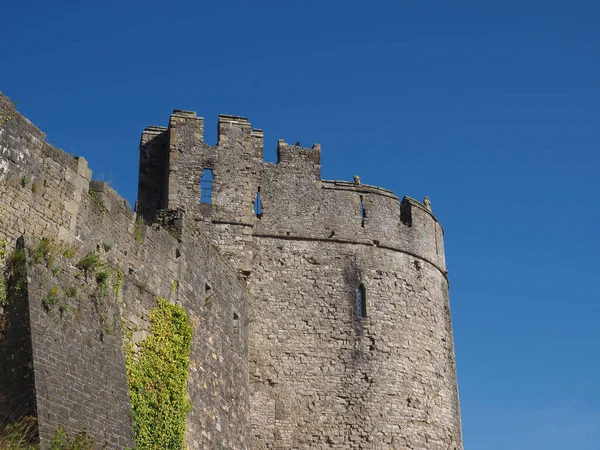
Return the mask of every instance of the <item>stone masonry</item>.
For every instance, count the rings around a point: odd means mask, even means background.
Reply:
[[[190,449],[400,449],[463,450],[442,229],[428,207],[408,197],[400,199],[388,190],[355,182],[321,180],[320,145],[304,148],[279,141],[276,164],[263,160],[263,133],[240,116],[219,116],[216,146],[204,144],[204,120],[191,111],[174,110],[167,127],[149,126],[141,136],[138,196],[135,211],[105,183],[93,181],[84,158],[74,158],[44,142],[46,136],[16,112],[8,99],[0,95],[0,112],[6,119],[0,129],[0,235],[9,252],[18,246],[27,249],[25,290],[9,290],[9,303],[0,313],[9,323],[0,342],[0,416],[6,420],[28,415],[37,416],[40,441],[44,449],[58,425],[74,431],[85,428],[112,450],[134,445],[123,353],[125,334],[140,342],[147,336],[147,315],[159,296],[183,306],[193,322],[193,339],[188,391],[193,407],[188,416],[186,442]],[[92,251],[123,276],[122,288],[100,307],[94,302],[94,283],[80,277],[67,258],[60,257],[57,271],[33,263],[32,248],[41,237],[76,249],[79,255]],[[42,307],[48,288],[56,286],[64,299],[75,282],[81,298],[68,300],[62,310]]]

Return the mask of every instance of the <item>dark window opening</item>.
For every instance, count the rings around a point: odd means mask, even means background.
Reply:
[[[238,335],[239,333],[239,318],[238,314],[234,312],[233,315],[233,333],[234,335]]]
[[[411,227],[412,225],[412,215],[411,206],[409,202],[404,200],[401,204],[401,208],[400,212],[401,222],[405,225]]]
[[[240,270],[239,268],[239,272],[241,276],[241,277],[247,280],[251,274],[251,269],[245,268],[241,268]]]
[[[204,169],[200,181],[200,202],[204,204],[212,204],[213,177],[213,169]]]
[[[212,301],[213,291],[211,287],[207,282],[205,285],[204,298],[205,296],[205,307],[210,308],[212,304]]]
[[[364,285],[361,283],[358,287],[356,293],[356,297],[357,309],[358,317],[362,318],[366,318],[367,316],[366,290]]]
[[[366,211],[366,210],[364,207],[363,201],[363,197],[361,194],[360,199],[360,211],[361,223],[361,227],[364,227],[365,225],[365,220],[367,216]]]
[[[261,189],[259,186],[253,203],[255,216],[256,215],[259,219],[262,217],[262,208],[261,193]]]

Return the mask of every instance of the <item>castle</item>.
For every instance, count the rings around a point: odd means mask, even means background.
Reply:
[[[37,417],[36,437],[45,449],[59,426],[74,432],[84,429],[111,450],[135,447],[135,424],[129,392],[126,349],[141,348],[153,333],[151,318],[159,297],[185,310],[192,330],[186,388],[191,407],[184,418],[185,443],[189,449],[463,449],[442,229],[429,207],[407,196],[400,200],[388,190],[354,181],[321,180],[320,145],[304,148],[278,141],[276,164],[263,161],[263,134],[242,117],[221,115],[218,122],[218,143],[213,147],[204,143],[204,120],[191,111],[174,110],[167,127],[146,127],[141,136],[138,196],[135,210],[106,183],[92,180],[87,163],[45,143],[45,135],[17,112],[8,98],[0,96],[0,267],[6,270],[5,302],[0,302],[0,415],[4,420],[30,416]],[[91,256],[111,270],[95,279],[86,276]],[[7,255],[20,249],[26,256],[17,263]],[[61,249],[51,257],[50,246]]]

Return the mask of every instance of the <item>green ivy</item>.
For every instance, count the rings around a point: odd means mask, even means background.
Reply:
[[[138,243],[142,244],[144,240],[144,237],[142,233],[142,225],[144,225],[144,220],[140,217],[136,222],[135,227],[133,233],[134,238]]]
[[[177,292],[178,286],[178,282],[179,281],[175,280],[172,282],[171,289],[169,294],[169,298],[170,298]]]
[[[172,449],[177,450],[184,448],[186,417],[191,408],[186,386],[192,335],[191,325],[184,309],[161,298],[157,298],[158,304],[149,314],[150,324],[149,334],[145,341],[141,342],[136,352],[132,344],[126,350],[126,362],[130,396],[133,415],[137,446],[138,450]]]

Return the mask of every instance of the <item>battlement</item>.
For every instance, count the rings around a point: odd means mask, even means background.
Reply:
[[[192,406],[175,425],[189,448],[375,448],[462,449],[458,398],[442,231],[427,198],[424,203],[360,181],[320,180],[320,145],[307,148],[278,141],[278,163],[265,163],[262,152],[264,134],[242,116],[219,115],[219,142],[213,146],[204,143],[204,120],[191,111],[173,110],[168,127],[148,126],[140,139],[140,180],[136,212],[106,183],[93,180],[85,158],[74,158],[44,142],[44,137],[0,95],[0,115],[11,119],[0,124],[0,251],[0,269],[8,267],[4,258],[14,249],[25,258],[11,258],[9,277],[1,280],[7,288],[0,310],[0,368],[0,419],[36,415],[40,448],[47,448],[56,429],[63,426],[72,434],[84,428],[110,450],[135,447],[133,423],[141,420],[129,399],[127,361],[143,352],[153,335],[153,313],[162,302],[179,308],[191,325],[190,361],[176,394]],[[88,267],[91,255],[98,258],[96,273]],[[164,381],[152,379],[156,389],[165,389]],[[17,240],[22,235],[37,237]]]
[[[214,147],[204,144],[201,134],[204,125],[192,111],[177,111],[172,115],[167,131],[170,153],[164,172],[168,180],[166,191],[152,194],[169,200],[143,198],[148,189],[140,189],[140,205],[144,211],[149,200],[156,206],[153,210],[182,208],[195,217],[225,223],[234,223],[252,227],[254,234],[296,236],[300,238],[334,239],[370,245],[376,243],[423,256],[444,271],[445,265],[442,240],[443,230],[429,209],[409,196],[401,200],[392,191],[376,186],[362,184],[357,176],[354,181],[332,180],[321,180],[321,144],[304,147],[298,142],[292,145],[281,139],[277,142],[277,161],[274,165],[263,160],[263,130],[253,128],[247,117],[221,114],[218,119],[218,143]],[[142,177],[142,171],[139,178],[152,179],[149,188],[156,189],[156,180],[162,178],[157,174]],[[158,139],[166,129],[151,127],[153,139]],[[254,209],[260,192],[260,211]],[[212,177],[209,182],[204,181],[208,170]],[[156,160],[149,165],[156,166]]]
[[[311,148],[301,147],[299,141],[296,145],[287,144],[283,139],[279,139],[277,146],[277,164],[304,165],[309,165],[320,166],[321,147],[320,144],[313,144]]]
[[[229,123],[244,126],[250,126],[250,124],[247,118],[246,117],[231,115],[223,114],[219,114],[218,119],[218,123],[221,124]]]
[[[154,133],[158,134],[167,131],[168,128],[163,126],[149,126],[144,129],[144,133]]]
[[[180,116],[184,117],[193,118],[204,119],[201,117],[197,117],[197,113],[194,111],[182,110],[178,109],[174,109],[172,115]]]
[[[183,151],[180,145],[183,140],[188,148],[198,146],[204,144],[204,118],[197,116],[196,112],[184,110],[173,110],[169,122],[168,128],[156,127],[155,126],[146,128],[145,132],[162,132],[166,131],[169,135],[169,139],[171,150],[175,149]],[[253,130],[250,123],[247,118],[240,116],[221,114],[218,117],[217,130],[217,146],[237,143],[241,145],[245,141],[250,141],[249,147],[252,147],[257,157],[262,157],[263,142],[264,136],[262,130]]]

